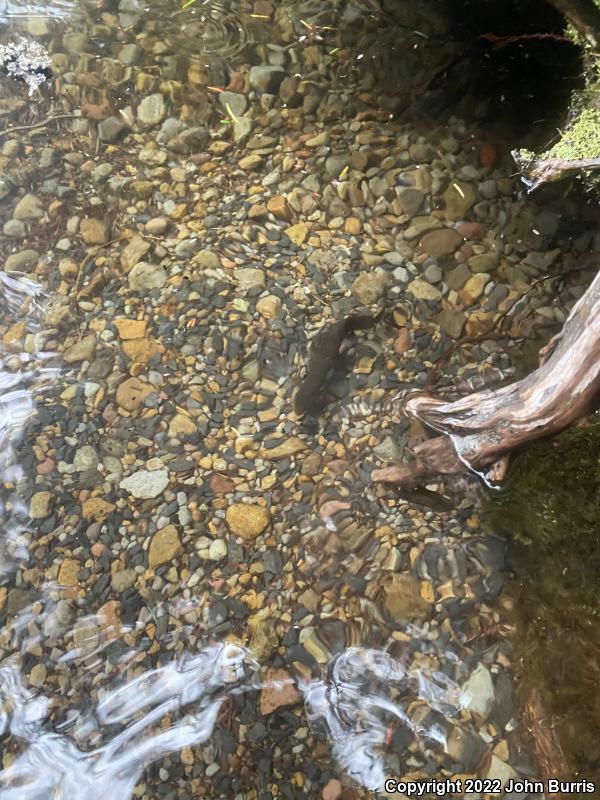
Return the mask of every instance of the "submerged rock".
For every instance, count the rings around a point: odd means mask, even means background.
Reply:
[[[166,106],[164,96],[159,93],[155,93],[144,98],[139,105],[137,112],[138,119],[143,125],[150,126],[156,125],[163,121],[166,115]]]
[[[252,541],[265,531],[270,523],[270,514],[266,508],[253,504],[238,503],[231,506],[227,509],[225,518],[228,525],[232,532],[241,538],[246,541]]]
[[[139,470],[121,481],[119,486],[130,494],[139,499],[147,499],[156,497],[163,492],[169,482],[168,470],[164,469],[152,470]]]

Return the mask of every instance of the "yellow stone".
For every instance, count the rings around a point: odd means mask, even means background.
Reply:
[[[282,195],[275,195],[267,200],[267,210],[271,213],[278,219],[290,222],[292,219],[292,212],[287,202],[286,198]]]
[[[282,304],[280,299],[274,295],[269,295],[259,299],[256,305],[257,311],[264,317],[268,319],[273,319],[279,317],[281,312]]]
[[[113,321],[116,327],[120,338],[123,340],[137,340],[145,337],[147,330],[147,320],[136,320],[124,318],[120,318]]]
[[[169,436],[189,435],[197,433],[197,427],[193,420],[182,414],[178,414],[174,416],[169,425]]]
[[[62,400],[70,401],[76,396],[78,388],[78,384],[72,384],[63,391],[60,396]]]
[[[362,227],[362,223],[358,218],[354,217],[349,217],[345,222],[344,227],[344,231],[348,234],[353,235],[357,235],[361,233]]]
[[[490,331],[492,327],[494,319],[494,314],[489,312],[479,311],[475,311],[468,316],[465,327],[466,336],[476,336]]]
[[[3,344],[8,347],[11,345],[21,343],[27,332],[27,324],[25,320],[17,322],[10,327],[3,336]]]
[[[231,531],[245,541],[252,541],[265,531],[270,523],[270,514],[267,509],[255,504],[238,503],[229,507],[226,512],[226,521]]]
[[[307,225],[303,221],[287,228],[285,232],[292,242],[298,246],[302,245],[306,239],[309,231]]]
[[[150,567],[154,568],[170,561],[179,555],[182,551],[182,547],[178,532],[174,525],[168,525],[155,533],[150,543],[148,561]]]
[[[290,437],[280,444],[273,448],[268,449],[266,448],[261,449],[260,453],[260,457],[266,460],[276,460],[287,457],[306,450],[308,446],[305,441],[302,440],[297,437]]]
[[[149,338],[127,340],[123,344],[123,352],[132,360],[140,363],[145,364],[155,355],[164,351],[164,347],[158,342]]]
[[[120,602],[116,600],[105,602],[98,610],[97,615],[98,621],[104,635],[109,638],[116,638],[120,635],[121,627],[120,612],[121,606]]]
[[[79,562],[73,559],[65,559],[60,566],[58,576],[58,583],[64,586],[70,586],[68,587],[76,586],[78,582],[78,577],[77,577],[80,567]]]
[[[184,765],[189,766],[193,766],[195,762],[194,755],[193,751],[191,747],[187,746],[187,747],[182,748],[180,755],[181,761]]]
[[[490,275],[486,273],[477,273],[468,279],[465,285],[458,293],[459,298],[462,304],[466,306],[469,306],[476,302],[482,295],[486,285],[490,279]]]
[[[84,518],[99,521],[103,520],[115,509],[115,505],[99,497],[93,497],[86,500],[82,503],[82,514]]]

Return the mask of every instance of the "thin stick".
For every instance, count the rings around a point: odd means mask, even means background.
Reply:
[[[24,126],[16,126],[0,132],[0,136],[5,136],[14,132],[30,130],[48,125],[52,122],[63,119],[78,119],[83,118],[78,114],[63,114],[51,117],[33,124]]]

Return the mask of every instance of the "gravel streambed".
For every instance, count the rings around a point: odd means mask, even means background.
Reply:
[[[456,349],[435,376],[440,391],[463,391],[503,381],[513,374],[511,348],[558,328],[569,312],[541,276],[564,269],[600,244],[592,224],[581,232],[565,213],[523,197],[504,144],[479,133],[458,117],[424,127],[398,119],[399,94],[383,90],[355,53],[336,49],[325,28],[313,30],[266,0],[256,0],[229,50],[226,74],[215,57],[204,72],[192,57],[180,67],[161,50],[156,19],[127,2],[103,8],[78,32],[38,21],[27,31],[49,45],[54,73],[51,98],[39,102],[51,116],[75,102],[77,118],[1,136],[0,211],[5,274],[20,273],[40,286],[35,327],[8,306],[1,319],[4,353],[47,354],[60,376],[31,394],[37,408],[17,456],[24,476],[3,482],[5,520],[18,493],[30,520],[19,534],[24,544],[0,591],[3,657],[14,659],[29,691],[53,698],[48,720],[87,753],[111,739],[102,724],[89,724],[89,714],[118,684],[222,642],[241,648],[256,677],[234,677],[245,690],[225,693],[207,738],[161,747],[134,790],[135,797],[358,798],[374,787],[373,758],[385,776],[418,779],[470,776],[500,778],[536,776],[532,746],[519,720],[511,657],[512,596],[505,590],[505,544],[481,525],[474,480],[428,485],[428,493],[407,497],[369,480],[373,468],[399,463],[426,432],[402,414],[401,397],[426,384],[438,359]],[[310,340],[324,326],[350,315],[384,310],[377,325],[348,335],[324,390],[324,412],[317,418],[295,412],[293,399],[307,364]],[[92,54],[98,35],[108,40],[116,57],[94,72]],[[1,105],[14,115],[25,92],[11,84]],[[586,286],[584,273],[560,296],[570,307]],[[2,756],[7,769],[24,746],[14,735]],[[404,723],[380,710],[379,697],[403,709]],[[345,686],[338,705],[324,689]],[[167,710],[159,727],[174,725],[176,711]],[[360,739],[363,722],[373,741]]]

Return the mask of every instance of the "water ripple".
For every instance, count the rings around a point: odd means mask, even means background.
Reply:
[[[74,0],[46,0],[46,2],[31,2],[31,0],[0,0],[0,23],[12,20],[25,19],[35,17],[51,19],[61,19],[70,15],[74,8],[75,4]]]
[[[0,358],[0,481],[9,486],[15,486],[0,498],[0,576],[11,570],[18,563],[28,560],[27,546],[29,510],[25,500],[27,482],[24,471],[18,460],[18,448],[27,424],[35,412],[34,395],[44,389],[57,374],[57,370],[45,364],[54,354],[44,352],[30,353],[21,351],[22,342],[27,334],[39,335],[42,325],[43,313],[41,304],[44,296],[41,287],[29,278],[16,273],[9,274],[0,270],[0,319],[6,322],[13,332],[21,325],[21,330],[14,334],[14,343],[8,333],[4,340],[4,351]]]
[[[243,23],[239,9],[233,11],[224,0],[197,0],[166,19],[166,39],[176,52],[180,52],[186,55],[213,56],[227,59],[237,56],[244,51],[249,42],[249,35]],[[146,6],[152,16],[162,17],[164,13],[164,2],[153,0]]]
[[[0,666],[0,733],[9,733],[27,744],[11,765],[0,773],[0,800],[44,800],[51,795],[70,800],[99,800],[109,796],[129,799],[144,769],[166,754],[208,741],[214,731],[219,711],[228,696],[263,688],[280,689],[283,682],[260,680],[259,667],[250,650],[238,644],[213,643],[193,654],[187,653],[159,669],[147,671],[135,679],[104,694],[94,710],[75,723],[86,739],[103,735],[106,743],[85,753],[66,736],[45,729],[51,701],[42,695],[36,696],[22,684],[18,655],[7,658]],[[464,705],[465,696],[457,682],[432,666],[406,666],[385,651],[351,646],[330,663],[323,679],[298,682],[311,720],[324,722],[335,758],[354,780],[369,789],[382,788],[386,772],[384,751],[394,727],[403,727],[417,743],[446,749],[446,720],[456,716]],[[108,733],[107,728],[128,723],[116,734]],[[173,723],[167,728],[160,724],[168,714]],[[436,654],[450,665],[451,654]],[[428,713],[435,712],[438,716],[430,720]]]

